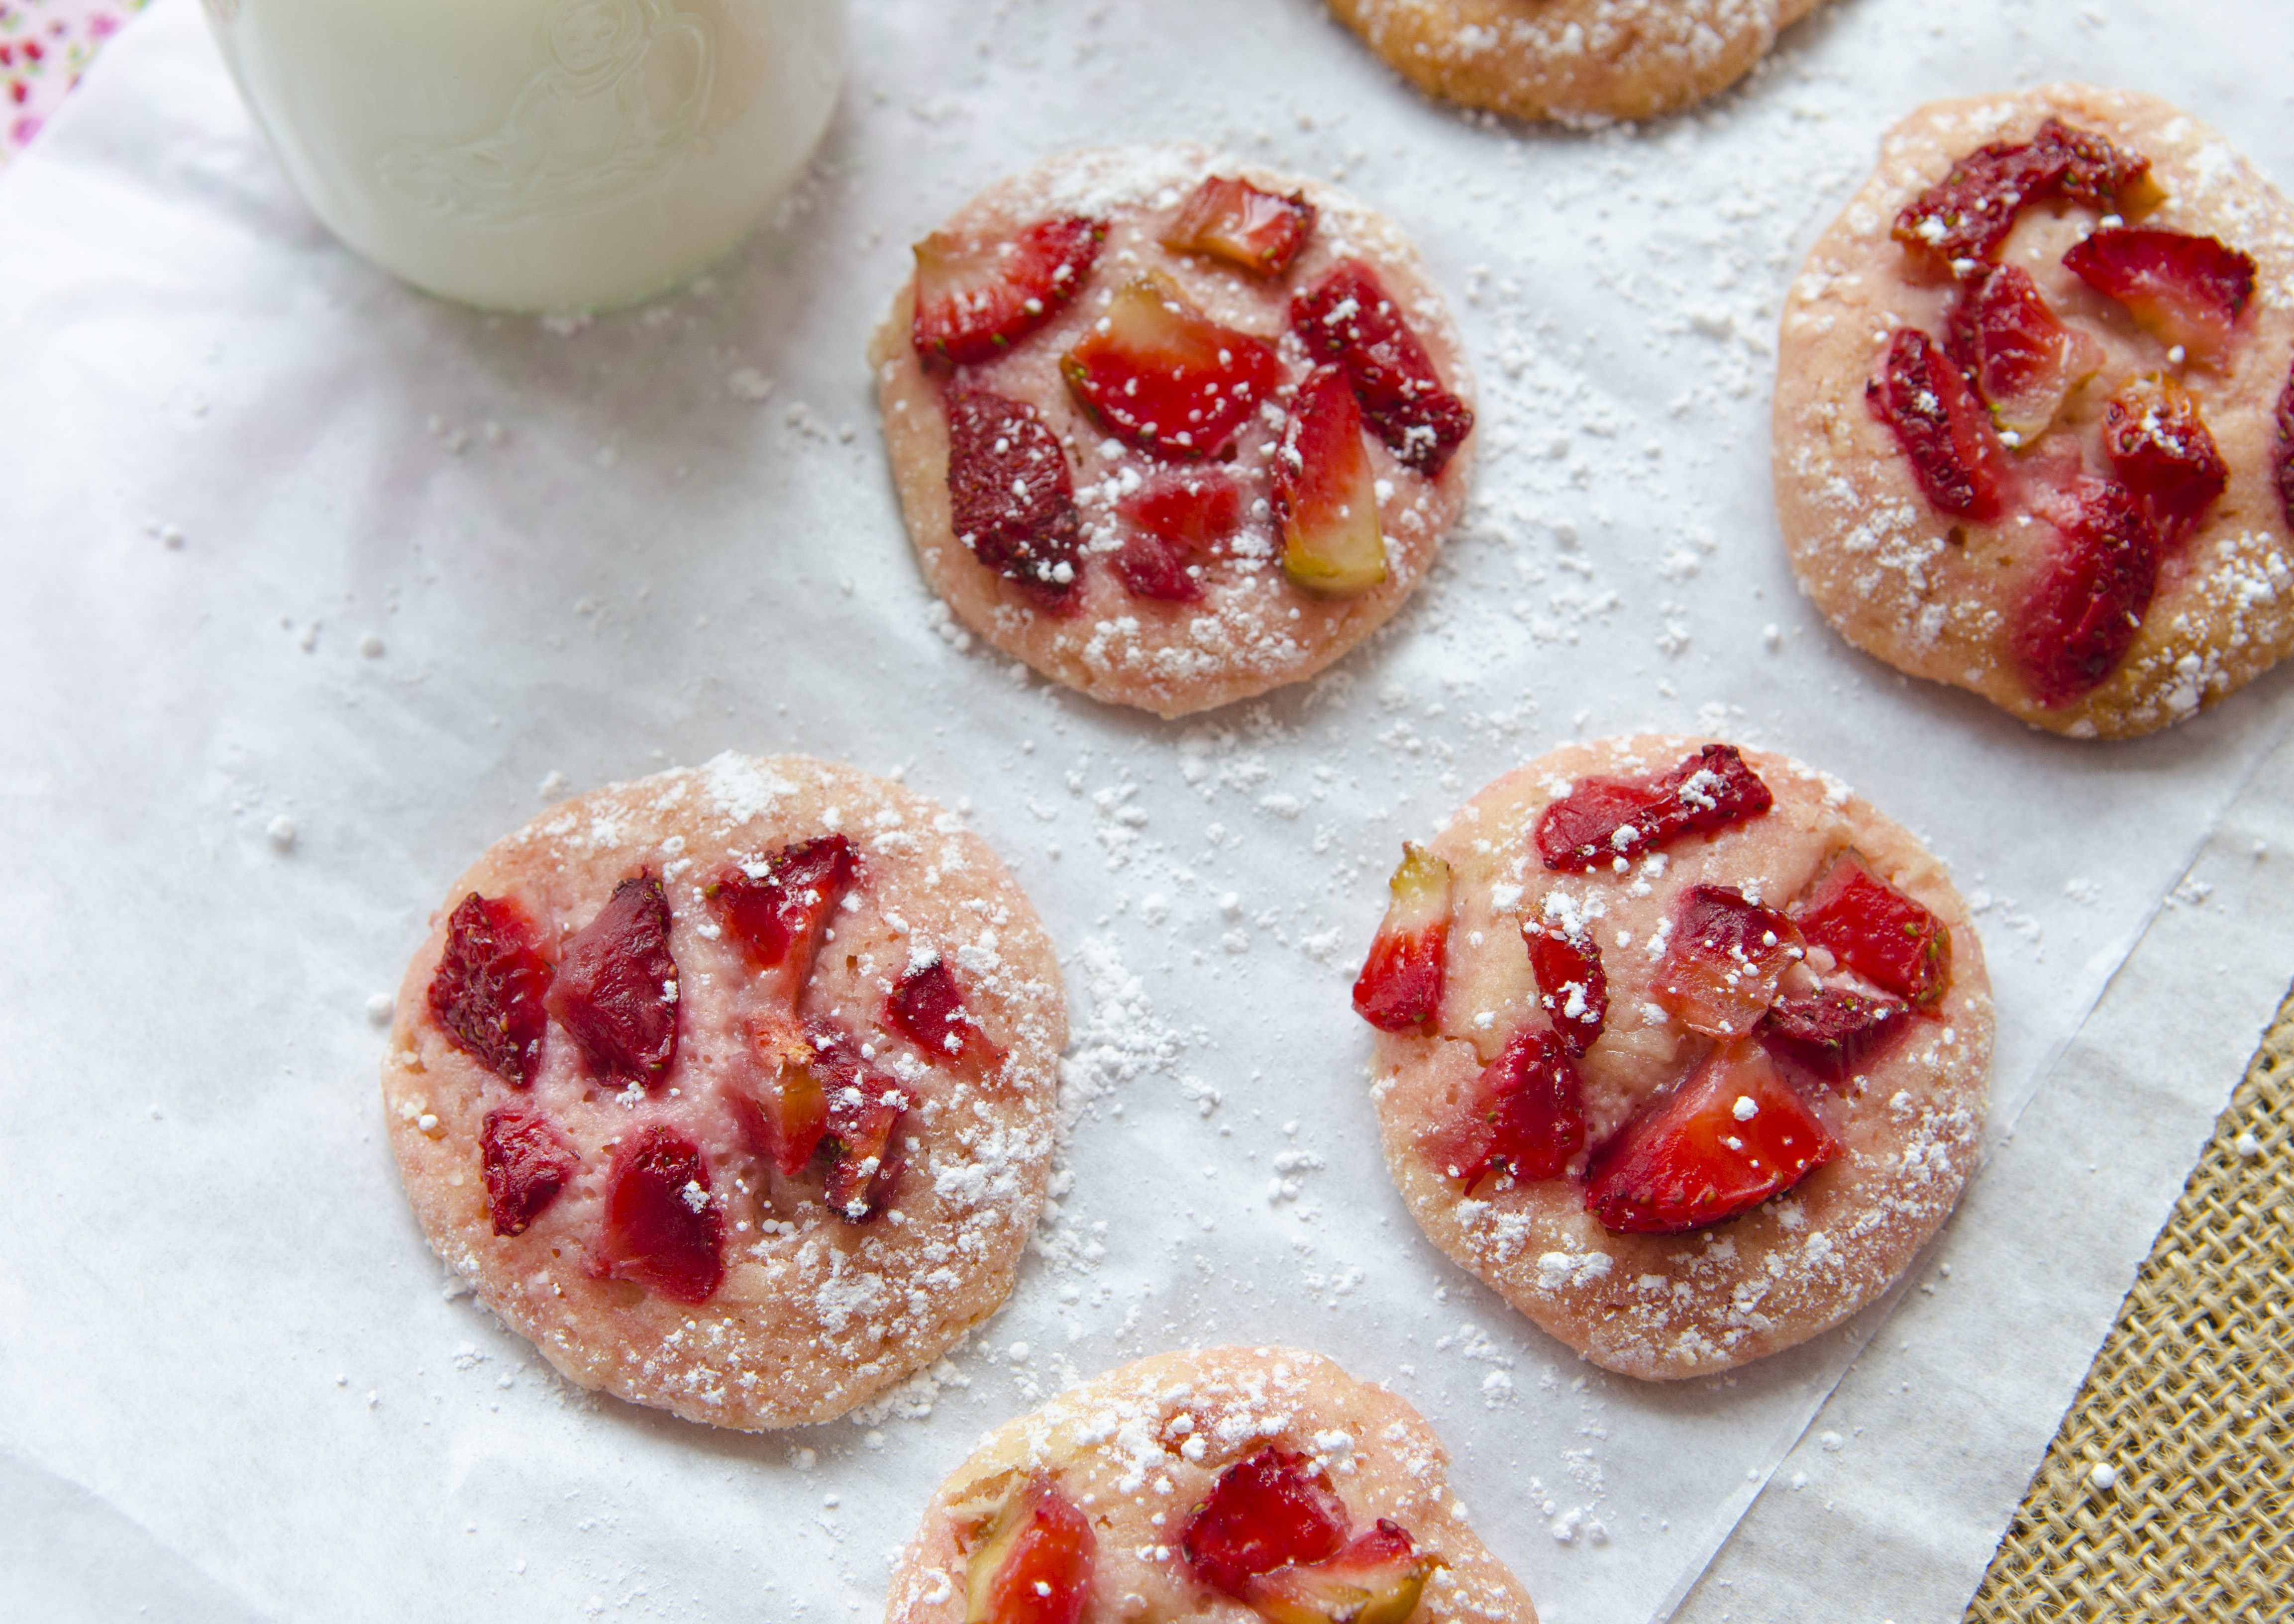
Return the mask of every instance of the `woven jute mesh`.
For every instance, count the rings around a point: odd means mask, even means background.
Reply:
[[[2294,1615],[2294,994],[2290,994],[2142,1270],[1965,1617],[1973,1624],[2024,1620],[2142,1620],[2148,1624],[2282,1624]]]

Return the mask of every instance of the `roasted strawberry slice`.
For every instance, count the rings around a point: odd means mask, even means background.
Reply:
[[[494,1234],[505,1237],[520,1236],[554,1200],[579,1166],[578,1155],[549,1119],[537,1111],[504,1107],[489,1112],[483,1120],[481,1133],[482,1170]]]
[[[2139,633],[2156,587],[2160,559],[2158,537],[2131,491],[2115,480],[2078,479],[2065,491],[2051,493],[2034,508],[2054,527],[2054,539],[2023,605],[2021,621],[2011,631],[2010,655],[2038,703],[2050,709],[2073,702],[2103,682],[2119,665]]]
[[[974,1079],[984,1080],[995,1076],[1005,1063],[1005,1052],[990,1039],[966,1009],[963,993],[945,956],[936,954],[911,962],[887,998],[885,1026],[925,1050],[938,1063],[952,1065]]]
[[[1966,263],[1993,261],[2024,206],[2061,198],[2100,209],[2139,214],[2164,196],[2149,176],[2149,159],[2119,152],[2107,139],[2049,118],[2030,142],[1990,144],[1959,160],[1945,181],[1929,189],[1899,211],[1891,234],[1908,248],[1932,255],[1940,264],[1958,272]]]
[[[1607,1006],[1607,984],[1598,942],[1582,926],[1575,936],[1558,927],[1525,919],[1521,927],[1542,1006],[1549,1011],[1556,1033],[1570,1055],[1582,1057],[1602,1033]]]
[[[704,898],[725,938],[738,950],[748,967],[769,977],[775,1003],[793,1011],[803,992],[830,922],[858,873],[858,857],[850,840],[841,833],[791,844],[766,855],[761,875],[737,865],[727,865],[704,889]]]
[[[965,1624],[1078,1624],[1089,1596],[1097,1547],[1090,1520],[1043,1472],[1029,1479],[996,1516],[967,1558]]]
[[[1322,597],[1346,597],[1369,590],[1387,578],[1387,553],[1380,527],[1374,472],[1363,438],[1362,416],[1354,395],[1338,367],[1319,366],[1302,382],[1292,402],[1273,467],[1274,504],[1283,540],[1282,564],[1286,577],[1295,585]]]
[[[1032,406],[982,389],[956,386],[942,397],[949,434],[948,480],[953,533],[982,564],[1023,587],[1040,605],[1054,610],[1066,605],[1080,575],[1082,539],[1070,470],[1059,438]]]
[[[1181,207],[1159,240],[1173,251],[1199,253],[1219,258],[1264,278],[1281,275],[1314,231],[1318,212],[1300,193],[1287,198],[1262,190],[1240,178],[1208,176]]]
[[[1310,1468],[1308,1458],[1269,1445],[1226,1469],[1182,1525],[1181,1554],[1197,1577],[1215,1589],[1241,1598],[1249,1579],[1288,1564],[1317,1563],[1338,1554],[1345,1546],[1349,1516],[1326,1471]]]
[[[2105,406],[2103,443],[2114,474],[2140,501],[2164,549],[2172,553],[2228,485],[2228,470],[2192,394],[2171,377],[2154,375],[2127,380]]]
[[[1498,1058],[1482,1071],[1453,1114],[1428,1132],[1420,1142],[1435,1165],[1469,1191],[1491,1172],[1504,1173],[1521,1181],[1559,1177],[1583,1145],[1585,1131],[1582,1082],[1558,1035],[1542,1025],[1525,1025],[1513,1035]]]
[[[1949,356],[1973,383],[2006,444],[2029,445],[2051,426],[2070,392],[2100,369],[2105,358],[2101,345],[2087,334],[2065,327],[2047,304],[2030,274],[2017,265],[1997,267],[1963,284],[1948,317]]]
[[[815,1050],[804,1029],[788,1019],[766,1015],[750,1023],[750,1042],[764,1074],[757,1089],[736,1091],[734,1097],[752,1148],[785,1175],[793,1175],[807,1166],[828,1129],[828,1091],[834,1079],[824,1079]]]
[[[636,1282],[661,1295],[687,1303],[700,1303],[712,1296],[722,1279],[723,1214],[711,1193],[711,1173],[696,1145],[667,1127],[656,1125],[645,1129],[616,1153],[610,1170],[596,1262],[599,1274]]]
[[[1242,516],[1241,493],[1232,476],[1216,467],[1192,466],[1161,469],[1117,503],[1117,511],[1134,528],[1112,563],[1117,574],[1134,597],[1165,601],[1198,602],[1204,593],[1201,580],[1190,567],[1240,528]]]
[[[669,947],[670,909],[661,881],[648,870],[620,883],[592,922],[565,943],[546,1007],[575,1040],[593,1069],[605,1076],[634,1080],[649,1085],[660,1080],[676,1058],[679,1000],[679,971]]]
[[[1079,291],[1095,259],[1106,229],[1096,220],[1067,216],[1032,223],[1010,240],[980,245],[937,231],[915,246],[916,270],[912,343],[926,367],[989,360],[1049,320]]]
[[[1282,367],[1273,346],[1260,338],[1216,323],[1189,304],[1169,278],[1151,271],[1123,286],[1101,317],[1060,361],[1062,373],[1077,399],[1103,428],[1136,448],[1168,458],[1198,459],[1217,456],[1232,444],[1237,431],[1273,396],[1282,380]]]
[[[1311,288],[1293,298],[1290,323],[1315,360],[1342,367],[1371,427],[1402,462],[1430,478],[1436,478],[1473,426],[1474,412],[1444,386],[1425,347],[1368,264],[1350,258],[1338,263]]]
[[[2124,305],[2143,329],[2200,357],[2218,357],[2229,345],[2236,323],[2256,290],[2257,264],[2250,256],[2212,238],[2152,229],[2115,228],[2097,231],[2066,252],[2062,262],[2089,285]]]
[[[525,909],[511,897],[486,898],[473,890],[450,915],[446,944],[427,992],[430,1011],[451,1043],[516,1086],[526,1087],[539,1061],[547,1020],[545,997],[551,978],[550,967],[539,950],[538,932]]]
[[[1916,1008],[1927,1009],[1941,998],[1950,981],[1950,934],[1943,922],[1908,896],[1874,875],[1859,856],[1851,851],[1838,858],[1807,901],[1793,908],[1793,918],[1808,944],[1828,951],[1837,963]]]
[[[1869,1058],[1889,1046],[1904,1029],[1908,1006],[1899,1001],[1828,986],[1806,995],[1788,994],[1777,999],[1761,1022],[1759,1035],[1770,1052],[1834,1084],[1847,1082]]]
[[[1427,1580],[1443,1564],[1438,1558],[1416,1553],[1410,1534],[1391,1520],[1379,1519],[1373,1528],[1352,1539],[1339,1553],[1318,1563],[1281,1567],[1247,1580],[1242,1598],[1269,1624],[1405,1624],[1415,1612]]]
[[[1699,883],[1686,892],[1674,910],[1668,943],[1652,979],[1652,996],[1693,1031],[1721,1039],[1745,1036],[1754,1029],[1773,1000],[1785,971],[1805,956],[1801,933],[1782,912],[1750,901],[1734,889]]]
[[[911,1100],[898,1081],[868,1065],[851,1035],[827,1020],[807,1021],[803,1035],[814,1052],[810,1067],[826,1092],[826,1124],[823,1141],[832,1155],[824,1197],[828,1206],[849,1222],[864,1222],[883,1208],[896,1187],[901,1165],[892,1148],[892,1136]]]
[[[1630,857],[1688,832],[1707,832],[1765,814],[1772,803],[1771,792],[1732,745],[1709,744],[1654,781],[1629,782],[1596,778],[1585,779],[1542,812],[1533,837],[1543,865],[1550,870],[1581,872],[1609,863],[1622,866]]]
[[[1894,435],[1928,501],[1941,513],[1989,523],[2002,513],[2011,475],[2006,455],[1988,415],[1957,367],[1918,329],[1896,329],[1879,372],[1867,383],[1867,407]]]
[[[1445,972],[1447,943],[1452,914],[1451,867],[1416,843],[1404,842],[1404,857],[1389,881],[1390,902],[1352,994],[1354,1009],[1373,1026],[1388,1032],[1433,1035],[1438,1017]]]
[[[1788,1188],[1839,1153],[1839,1147],[1818,1116],[1755,1042],[1742,1040],[1723,1044],[1675,1089],[1655,1097],[1595,1152],[1588,1166],[1587,1206],[1605,1227],[1615,1232],[1671,1234],[1698,1229],[1737,1216]]]

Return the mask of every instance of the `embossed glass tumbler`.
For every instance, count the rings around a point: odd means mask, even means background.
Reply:
[[[738,242],[796,179],[830,117],[845,69],[845,0],[205,0],[210,22],[246,102],[288,176],[324,223],[365,257],[429,292],[482,306],[533,311],[601,308],[634,302],[689,277]]]

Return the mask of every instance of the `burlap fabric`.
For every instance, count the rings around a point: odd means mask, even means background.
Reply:
[[[1970,1624],[2029,1620],[2144,1620],[2147,1624],[2281,1624],[2294,1613],[2294,993],[2289,995],[2139,1275],[1965,1616]]]

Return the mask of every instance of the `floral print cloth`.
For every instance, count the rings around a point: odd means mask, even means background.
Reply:
[[[0,0],[0,165],[4,165],[26,147],[102,46],[148,0]]]

